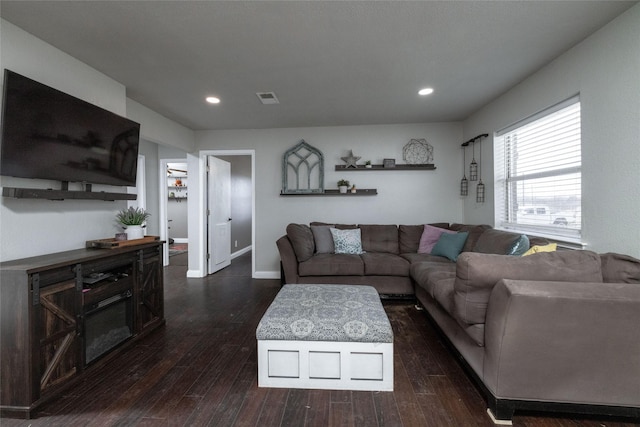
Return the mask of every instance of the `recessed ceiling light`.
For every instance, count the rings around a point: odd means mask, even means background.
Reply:
[[[432,89],[434,88],[423,88],[417,93],[422,96],[423,96],[432,94],[434,90]]]
[[[207,97],[206,100],[208,103],[215,104],[219,104],[221,102],[219,98],[211,96],[209,97]]]

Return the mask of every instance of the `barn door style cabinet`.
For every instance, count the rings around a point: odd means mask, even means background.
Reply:
[[[0,414],[7,417],[30,418],[36,408],[46,401],[54,398],[88,373],[96,370],[142,337],[164,324],[164,305],[162,259],[162,242],[155,241],[116,249],[83,249],[0,263],[0,309],[3,317],[0,338]]]

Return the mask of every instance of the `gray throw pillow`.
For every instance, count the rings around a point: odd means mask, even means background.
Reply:
[[[302,224],[289,224],[286,229],[287,236],[291,242],[298,262],[302,262],[306,261],[312,257],[315,249],[313,235],[309,226]]]
[[[334,253],[334,243],[332,235],[330,229],[334,225],[311,225],[311,229],[315,241],[315,245],[316,253]]]

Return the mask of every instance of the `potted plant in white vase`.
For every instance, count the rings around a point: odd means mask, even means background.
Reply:
[[[150,217],[150,214],[141,208],[130,207],[127,209],[123,209],[116,214],[116,219],[123,227],[127,235],[127,240],[131,240],[144,238],[144,230],[143,230],[145,221]]]
[[[350,184],[348,180],[340,179],[337,183],[340,193],[346,194]]]

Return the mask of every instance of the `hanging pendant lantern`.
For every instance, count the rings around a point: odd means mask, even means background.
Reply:
[[[479,203],[484,203],[485,201],[485,186],[482,181],[481,174],[481,164],[482,160],[481,147],[481,139],[480,142],[479,153],[480,157],[480,177],[479,182],[476,188],[476,202]]]
[[[484,203],[485,201],[485,186],[482,181],[481,178],[476,188],[477,193],[476,196],[476,202],[479,203]]]
[[[463,177],[460,183],[460,195],[463,196],[467,196],[468,194],[468,181],[466,177],[465,170],[466,166],[466,148],[463,144]]]
[[[467,196],[468,194],[468,181],[465,175],[463,177],[460,184],[460,195],[463,196]]]
[[[472,157],[472,161],[471,161],[469,170],[470,174],[469,180],[472,181],[477,181],[478,179],[478,165],[475,160],[475,141],[473,141],[472,144],[473,153]]]

